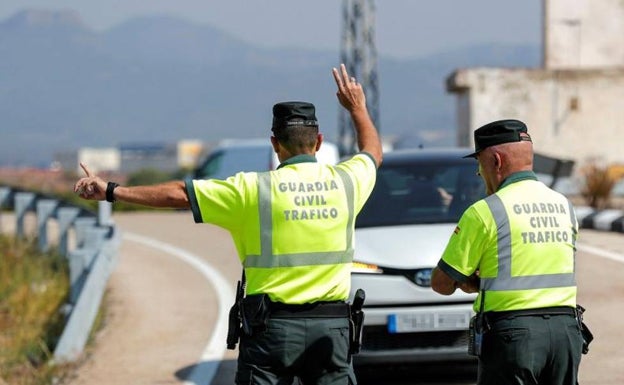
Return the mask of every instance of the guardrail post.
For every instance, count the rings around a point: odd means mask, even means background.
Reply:
[[[69,255],[70,283],[70,302],[74,305],[81,292],[86,278],[90,272],[91,267],[94,263],[94,259],[100,252],[106,238],[111,231],[109,228],[95,227],[85,228],[85,236],[82,248],[71,251]]]
[[[59,253],[62,255],[68,256],[68,249],[69,230],[72,224],[76,219],[80,213],[80,209],[76,207],[62,207],[57,210],[57,215],[59,230]]]
[[[7,187],[0,187],[0,233],[3,233],[1,215],[2,209],[6,204],[9,200],[11,195],[11,189]]]
[[[74,226],[76,238],[76,244],[77,248],[81,248],[84,243],[87,229],[94,227],[98,220],[94,217],[77,217],[74,222]]]
[[[77,249],[70,252],[68,256],[69,264],[69,268],[70,290],[68,302],[74,306],[79,296],[89,271],[88,269],[91,261],[92,261],[99,250],[94,249]]]
[[[38,244],[40,251],[45,251],[49,248],[47,225],[50,218],[56,218],[59,232],[59,251],[68,258],[70,273],[70,290],[68,302],[66,306],[67,322],[54,352],[54,358],[62,361],[75,360],[82,353],[104,294],[107,281],[116,263],[116,255],[121,239],[119,231],[114,225],[112,217],[112,205],[108,202],[100,202],[97,216],[81,216],[82,209],[75,207],[61,207],[61,201],[54,199],[44,198],[33,192],[16,191],[9,187],[0,186],[0,210],[6,206],[13,208],[16,223],[15,228],[16,237],[22,238],[26,235],[25,218],[28,211],[34,211],[37,219]],[[69,251],[69,232],[73,226],[76,244]]]
[[[0,207],[2,207],[5,205],[9,198],[11,191],[12,190],[8,187],[4,187],[0,186]]]
[[[16,234],[18,238],[23,238],[25,234],[24,225],[24,217],[28,210],[32,210],[34,204],[35,194],[28,192],[19,192],[15,194],[15,201],[16,229]]]
[[[88,249],[100,249],[104,241],[111,232],[110,228],[101,227],[93,227],[86,229],[84,242],[83,243],[83,248]]]
[[[101,226],[113,226],[112,211],[112,203],[105,201],[98,201],[98,224]]]
[[[120,241],[119,232],[114,229],[102,229],[107,231],[109,238],[102,243],[102,248],[93,259],[93,263],[90,267],[90,272],[85,280],[83,289],[74,305],[64,330],[54,351],[54,358],[60,362],[75,361],[83,351],[102,299],[109,276],[115,261],[116,248]]]
[[[44,252],[49,249],[47,226],[48,219],[53,215],[59,203],[58,200],[52,199],[39,199],[36,203],[37,224],[38,228],[38,245],[39,251]]]

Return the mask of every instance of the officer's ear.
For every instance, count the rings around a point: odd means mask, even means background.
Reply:
[[[318,152],[320,148],[323,141],[323,134],[319,133],[318,135],[317,133],[317,141],[316,145],[315,152]]]
[[[279,150],[280,146],[279,142],[275,136],[271,136],[270,138],[273,149],[275,153],[279,153]]]
[[[495,168],[500,169],[502,165],[501,157],[499,153],[497,152],[495,152],[493,153],[494,161]]]

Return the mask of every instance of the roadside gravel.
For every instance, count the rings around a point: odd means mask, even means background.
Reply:
[[[93,345],[85,355],[74,377],[66,384],[73,385],[158,384],[182,384],[186,376],[197,362],[210,338],[215,319],[214,290],[202,275],[184,262],[163,252],[124,239],[120,248],[118,264],[109,281],[106,299],[106,314],[104,326],[97,334]],[[177,227],[170,221],[178,219],[176,215],[155,216],[148,214],[135,214],[134,217],[116,216],[115,221],[123,231],[139,231],[148,236],[158,236],[158,225],[167,224],[169,232]]]

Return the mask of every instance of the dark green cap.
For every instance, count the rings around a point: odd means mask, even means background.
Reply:
[[[306,102],[290,101],[288,102],[284,102],[278,103],[273,106],[273,119],[272,130],[293,126],[318,126],[318,122],[315,115],[315,108],[313,104]]]
[[[505,120],[500,120],[489,123],[481,127],[474,131],[475,152],[463,157],[466,158],[471,157],[476,158],[477,154],[486,148],[492,146],[505,143],[524,141],[532,141],[527,131],[527,126],[522,121],[511,119],[507,119]]]

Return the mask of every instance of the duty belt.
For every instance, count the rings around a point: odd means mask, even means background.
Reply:
[[[271,302],[269,306],[271,318],[345,318],[349,317],[349,305],[344,302],[321,302],[306,304],[287,304],[275,302]]]
[[[542,316],[549,315],[553,316],[558,315],[564,315],[577,316],[574,308],[566,306],[557,306],[555,307],[551,307],[532,309],[513,310],[509,311],[491,312],[485,312],[486,318],[489,322],[495,322],[502,319],[509,318],[521,317],[526,316]]]

